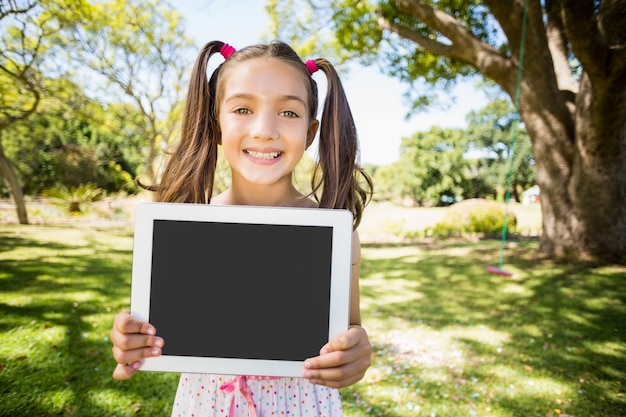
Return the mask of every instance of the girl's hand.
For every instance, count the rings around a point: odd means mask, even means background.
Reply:
[[[128,312],[122,312],[117,315],[114,321],[113,329],[111,330],[110,337],[113,344],[112,352],[117,363],[118,363],[113,373],[113,378],[120,380],[128,379],[139,369],[142,359],[161,355],[164,342],[162,338],[156,336],[156,329],[148,323],[140,321],[131,316]]]
[[[347,387],[361,380],[371,363],[371,346],[365,329],[357,325],[351,325],[348,331],[333,339],[320,350],[320,356],[307,359],[304,364],[305,368],[303,377],[309,379],[311,383],[337,388]]]

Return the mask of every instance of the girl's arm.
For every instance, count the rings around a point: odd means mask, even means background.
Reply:
[[[353,232],[352,253],[350,320],[350,329],[332,340],[320,349],[320,356],[305,360],[305,370],[303,376],[313,383],[336,388],[342,388],[353,384],[362,379],[371,362],[371,346],[366,331],[361,327],[359,282],[361,254],[360,242],[357,231]]]

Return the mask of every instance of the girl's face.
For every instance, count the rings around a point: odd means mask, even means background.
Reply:
[[[221,141],[223,152],[231,168],[233,185],[257,185],[268,186],[278,184],[291,184],[292,172],[313,140],[318,126],[317,120],[309,120],[308,95],[303,76],[289,64],[275,58],[255,58],[230,67],[222,76],[223,87],[219,105],[219,121],[221,132]]]

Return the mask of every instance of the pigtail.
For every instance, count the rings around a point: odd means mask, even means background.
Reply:
[[[340,208],[350,210],[354,216],[354,229],[359,225],[363,211],[372,194],[373,184],[366,172],[357,164],[358,150],[358,138],[354,121],[343,87],[337,73],[331,63],[324,59],[318,59],[314,61],[318,69],[325,73],[327,80],[327,92],[321,118],[319,144],[319,158],[312,182],[312,188],[320,207],[325,208]],[[321,197],[317,199],[317,192],[321,189]]]
[[[215,101],[216,93],[216,79],[219,68],[215,70],[211,80],[207,82],[207,70],[209,60],[213,54],[219,52],[224,43],[217,41],[206,43],[195,62],[190,81],[184,112],[181,133],[180,142],[177,148],[171,156],[164,171],[161,183],[158,187],[157,202],[201,203],[208,204],[211,200],[218,155],[218,143],[220,134]]]

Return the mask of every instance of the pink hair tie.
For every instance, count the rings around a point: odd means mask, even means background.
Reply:
[[[220,48],[220,54],[226,59],[227,59],[236,51],[235,48],[230,45],[226,43]]]
[[[305,62],[306,67],[307,67],[309,72],[311,75],[319,70],[319,69],[316,64],[315,61],[310,59]]]

